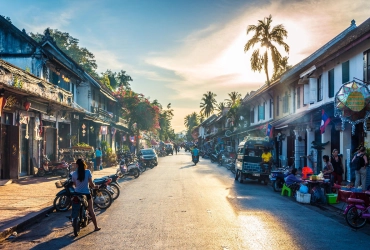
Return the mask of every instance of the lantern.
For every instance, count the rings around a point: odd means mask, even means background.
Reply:
[[[23,105],[25,109],[27,112],[31,106],[31,103],[27,101],[26,102],[25,101]]]

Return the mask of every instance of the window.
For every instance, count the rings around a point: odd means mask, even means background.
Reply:
[[[329,98],[334,97],[334,69],[333,69],[328,72],[328,96]]]
[[[299,85],[297,88],[297,109],[301,108],[300,107],[301,99],[301,94],[300,96],[301,92],[301,88]]]
[[[288,103],[289,99],[288,92],[285,92],[285,94],[283,98],[283,113],[288,113],[289,109]]]
[[[323,99],[323,88],[322,84],[321,75],[317,78],[317,101],[322,101]]]
[[[276,115],[279,116],[279,104],[280,104],[279,100],[279,96],[277,94],[276,101]]]
[[[349,81],[349,61],[342,63],[342,83],[350,82]]]
[[[364,76],[363,78],[364,82],[369,83],[370,81],[370,50],[369,50],[364,53]]]
[[[273,111],[273,99],[270,99],[269,115],[269,118],[273,118],[272,117],[273,113],[272,115]]]
[[[254,123],[254,107],[250,112],[250,122],[251,124]]]
[[[265,101],[263,104],[258,106],[258,121],[264,120],[265,118]]]

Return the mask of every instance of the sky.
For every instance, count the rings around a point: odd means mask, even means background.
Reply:
[[[215,92],[217,103],[225,100],[231,91],[237,91],[244,97],[248,92],[260,88],[266,81],[264,72],[252,72],[250,65],[251,51],[244,53],[244,45],[253,34],[246,34],[247,25],[257,25],[257,21],[272,15],[272,27],[282,23],[288,32],[286,43],[291,47],[288,55],[279,47],[280,54],[289,56],[288,65],[295,65],[350,26],[352,18],[359,25],[370,17],[370,0],[364,0],[195,0],[57,0],[0,0],[0,15],[10,17],[13,24],[21,30],[25,29],[27,33],[42,33],[47,27],[65,32],[78,39],[81,47],[85,47],[94,54],[98,65],[98,72],[104,72],[108,69],[116,72],[123,70],[132,77],[131,87],[136,92],[141,93],[152,100],[157,99],[165,108],[169,102],[174,110],[172,125],[176,133],[185,130],[184,117],[193,112],[199,112],[202,95],[209,91]]]

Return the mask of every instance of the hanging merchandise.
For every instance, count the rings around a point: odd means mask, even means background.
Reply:
[[[334,115],[341,118],[342,122],[342,130],[344,130],[346,121],[352,125],[352,134],[356,133],[355,132],[355,125],[362,122],[363,123],[364,131],[367,131],[367,126],[366,121],[370,116],[370,92],[368,88],[365,84],[356,81],[352,81],[342,85],[335,97],[334,105],[335,113]]]
[[[26,124],[26,131],[25,131],[26,133],[25,138],[28,139],[29,139],[28,127],[29,121],[29,119],[30,121],[29,116],[23,116],[23,114],[20,118],[20,124]]]
[[[107,135],[107,126],[101,126],[101,127],[100,131],[101,135]]]
[[[23,103],[23,105],[26,111],[30,111],[29,110],[31,106],[31,103],[27,101]]]

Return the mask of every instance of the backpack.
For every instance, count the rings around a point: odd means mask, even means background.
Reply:
[[[356,155],[356,156],[353,163],[354,166],[357,171],[361,169],[365,164],[365,162],[363,158],[364,154],[359,154],[361,155]]]

